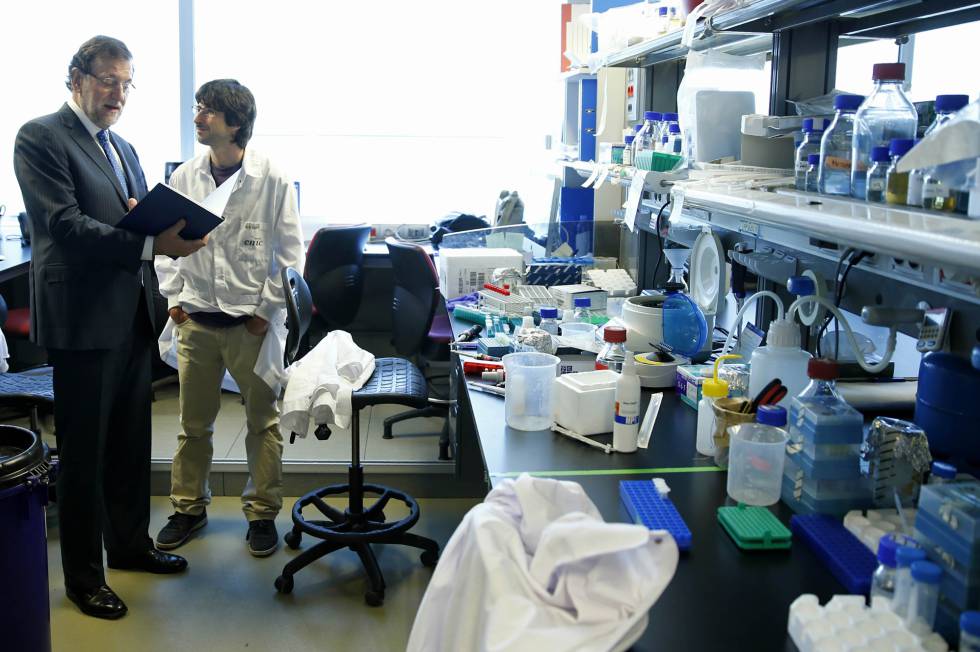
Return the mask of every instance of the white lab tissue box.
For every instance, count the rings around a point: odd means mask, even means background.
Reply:
[[[441,248],[437,257],[439,274],[440,288],[445,297],[454,298],[483,289],[485,283],[490,282],[493,270],[497,268],[513,268],[523,273],[523,255],[511,248]]]
[[[555,379],[554,419],[557,423],[582,435],[589,436],[612,431],[615,396],[615,386],[620,374],[609,370],[600,370],[580,373],[565,374]]]

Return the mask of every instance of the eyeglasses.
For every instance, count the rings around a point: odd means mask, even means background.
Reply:
[[[218,111],[199,104],[196,104],[191,107],[194,115],[202,114],[209,118],[213,117]]]
[[[135,84],[131,80],[127,81],[120,81],[115,78],[110,76],[100,77],[86,71],[83,71],[85,75],[92,77],[102,86],[107,89],[111,89],[120,88],[124,94],[128,94],[135,88]]]

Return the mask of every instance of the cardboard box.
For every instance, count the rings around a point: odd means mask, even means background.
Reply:
[[[574,284],[570,285],[564,285],[552,286],[550,289],[552,295],[555,299],[558,307],[565,309],[574,309],[574,299],[579,298],[589,298],[591,302],[591,309],[594,311],[604,311],[606,308],[606,302],[608,295],[606,291],[595,287],[581,284]]]
[[[530,263],[525,276],[525,284],[546,286],[579,284],[582,279],[582,266],[577,264],[555,263]]]
[[[679,396],[684,403],[696,410],[702,397],[702,383],[713,375],[713,365],[708,365],[682,365],[677,368],[676,382],[675,387]]]
[[[484,284],[490,281],[494,268],[512,268],[523,273],[523,257],[521,253],[509,248],[440,248],[437,260],[437,265],[441,290],[444,296],[451,299],[481,290]]]

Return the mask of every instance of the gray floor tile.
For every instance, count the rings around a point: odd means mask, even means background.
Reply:
[[[300,552],[281,549],[269,558],[255,559],[247,553],[244,540],[245,524],[237,498],[216,498],[209,509],[209,525],[179,551],[190,560],[188,573],[177,576],[155,576],[136,572],[108,571],[108,582],[130,606],[129,615],[113,623],[83,616],[64,596],[60,557],[56,533],[49,542],[49,578],[53,650],[78,650],[168,652],[175,650],[276,650],[285,651],[328,650],[403,650],[431,572],[420,565],[416,551],[407,548],[378,546],[379,560],[387,585],[385,604],[380,608],[367,607],[362,598],[367,585],[357,557],[348,551],[332,553],[296,575],[294,593],[279,596],[272,586],[283,565]],[[474,500],[420,500],[423,517],[413,531],[432,537],[443,546]],[[171,511],[166,498],[153,498],[151,531],[154,535]],[[277,521],[281,533],[285,533],[289,519],[285,510]],[[312,544],[305,538],[303,548]]]
[[[408,420],[395,424],[393,430],[393,438],[388,440],[383,439],[383,419],[406,410],[403,406],[391,405],[375,406],[367,442],[366,459],[400,461],[432,461],[438,459],[438,443],[445,420],[437,417],[417,418]]]

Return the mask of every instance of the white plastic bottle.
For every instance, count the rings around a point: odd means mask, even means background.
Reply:
[[[811,354],[801,349],[799,328],[796,323],[784,317],[771,322],[768,332],[766,345],[755,349],[751,357],[749,388],[749,397],[754,399],[769,382],[777,377],[787,389],[787,397],[791,398],[798,395],[809,383],[807,367]]]
[[[613,432],[613,448],[619,452],[628,453],[636,451],[640,416],[640,407],[641,385],[635,369],[634,353],[627,352],[620,376],[616,383]]]
[[[714,456],[716,449],[714,442],[714,434],[716,422],[713,406],[716,399],[727,396],[729,388],[727,381],[719,378],[719,365],[724,359],[740,358],[741,356],[733,354],[719,356],[715,363],[713,377],[706,380],[702,385],[702,397],[698,404],[696,439],[695,446],[698,454],[706,456]]]

